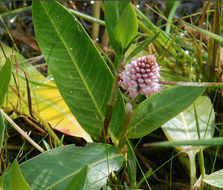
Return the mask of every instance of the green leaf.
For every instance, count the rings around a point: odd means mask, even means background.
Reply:
[[[126,61],[128,61],[141,51],[144,49],[151,43],[156,39],[160,32],[159,32],[151,38],[145,40],[138,45],[130,54],[127,58]]]
[[[193,105],[190,106],[182,112],[172,119],[170,120],[162,126],[162,128],[167,137],[170,141],[174,141],[193,140],[199,139],[198,135],[197,128],[196,116],[197,115],[197,120],[199,124],[200,138],[203,139],[207,139],[212,137],[214,132],[215,126],[214,127],[215,121],[215,116],[212,104],[210,99],[206,96],[200,96],[200,97],[196,99],[194,103],[196,111],[197,114],[195,114]],[[197,152],[201,149],[198,146],[195,150],[194,148],[193,151]],[[179,147],[182,151],[182,149],[186,149],[189,147]]]
[[[69,13],[64,7],[57,2],[41,1],[33,2],[33,17],[36,36],[41,49],[46,60],[61,94],[73,114],[84,129],[95,139],[100,135],[105,113],[106,105],[110,95],[113,78],[112,74],[109,69],[84,29],[74,16]],[[116,105],[119,112],[124,112],[124,106],[123,101],[119,101]],[[114,122],[120,130],[122,122],[118,123]],[[124,117],[119,119],[124,121]]]
[[[0,190],[4,190],[3,187],[4,175],[3,173],[2,176],[0,178]]]
[[[129,2],[131,1],[105,1],[105,20],[110,42],[113,48],[116,52],[116,53],[120,54],[125,52],[137,34],[138,29],[137,18],[131,3]]]
[[[222,181],[223,177],[223,169],[220,170],[215,172],[209,175],[206,175],[203,180],[204,182],[212,186],[219,187],[219,188],[223,188],[223,179]]]
[[[162,94],[158,93],[150,97],[146,100],[139,104],[133,113],[132,121],[131,119],[130,123],[130,127],[127,135],[131,138],[139,138],[144,136],[152,132],[171,119],[181,112],[191,104],[198,97],[202,94],[205,88],[182,87],[174,87],[176,88],[171,88],[164,90]]]
[[[15,159],[14,162],[13,162],[10,174],[10,180],[9,182],[12,189],[13,190],[31,190],[30,186],[28,184],[25,180],[21,172],[17,161]]]
[[[170,32],[172,21],[177,10],[177,9],[181,3],[181,1],[171,1],[173,2],[169,1],[172,3],[172,7],[168,16],[168,21],[166,25],[166,32],[169,33],[170,33]],[[166,3],[168,3],[167,1]]]
[[[192,24],[186,23],[188,22],[182,22],[185,24],[191,27],[205,35],[211,38],[215,39],[215,40],[220,42],[223,43],[223,37],[220,36],[214,33],[199,27]]]
[[[136,184],[137,166],[136,163],[136,156],[133,154],[136,154],[132,151],[135,147],[132,147],[132,145],[130,141],[129,140],[127,151],[128,151],[127,154],[127,173],[129,177],[130,185],[131,188],[135,188]],[[131,148],[129,147],[130,145],[131,147]]]
[[[3,67],[1,68],[0,73],[0,82],[1,80],[0,85],[0,108],[3,105],[5,97],[6,92],[7,94],[9,84],[11,77],[11,63],[10,59],[7,59]]]
[[[75,174],[73,178],[70,182],[66,187],[64,190],[80,190],[84,189],[83,190],[87,189],[87,185],[91,185],[90,184],[86,184],[88,172],[88,165],[87,165],[77,173]]]
[[[4,137],[5,125],[3,117],[1,113],[1,110],[0,113],[0,151],[1,151],[3,144]]]
[[[20,168],[22,172],[24,177],[30,185],[33,190],[43,190],[47,189],[58,190],[64,189],[66,187],[76,174],[80,172],[80,170],[87,166],[89,167],[87,180],[89,183],[88,189],[93,190],[98,190],[106,184],[109,173],[116,171],[120,168],[123,162],[123,157],[116,148],[110,145],[103,144],[99,143],[90,143],[83,147],[78,147],[74,145],[69,145],[62,147],[57,148],[41,154],[27,161],[20,165]],[[4,187],[6,190],[10,190],[8,178],[9,173],[5,174]]]

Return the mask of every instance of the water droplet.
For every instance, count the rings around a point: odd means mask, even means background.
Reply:
[[[72,50],[72,48],[69,49]]]
[[[136,7],[139,8],[140,6],[141,5],[137,4]]]
[[[55,79],[52,77],[48,79],[51,81],[53,81]]]
[[[189,55],[189,51],[187,50],[185,50],[185,54],[188,55]]]
[[[70,95],[71,94],[74,92],[70,91]]]
[[[14,17],[10,19],[10,23],[13,23],[16,19],[16,17]]]
[[[99,38],[94,39],[97,41],[99,41]]]
[[[184,37],[185,34],[184,33],[180,33],[180,36]]]

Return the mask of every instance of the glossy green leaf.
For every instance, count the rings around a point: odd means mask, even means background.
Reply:
[[[33,4],[33,17],[36,36],[41,49],[55,80],[56,84],[59,89],[62,96],[73,114],[81,125],[93,138],[97,138],[100,134],[104,119],[106,105],[110,95],[113,78],[111,72],[94,45],[86,32],[76,18],[72,15],[61,5],[57,2],[41,1],[35,1]],[[122,100],[116,103],[117,108],[120,112],[124,112],[124,105]],[[116,127],[120,128],[122,122],[117,122],[125,118],[119,118],[119,120],[114,119],[115,122],[113,122]]]
[[[11,63],[10,59],[7,59],[3,67],[1,68],[0,69],[0,82],[1,80],[0,85],[0,108],[4,102],[5,96],[6,92],[7,94],[9,84],[11,77]]]
[[[197,124],[193,104],[186,109],[175,117],[163,125],[162,128],[167,137],[170,141],[194,140],[198,139]],[[200,96],[200,97],[196,99],[194,103],[197,115],[197,120],[199,124],[200,134],[200,138],[203,139],[208,139],[212,137],[214,132],[215,126],[214,127],[215,120],[215,116],[213,108],[211,101],[208,97],[204,96]],[[197,150],[193,149],[193,151],[199,151],[200,149],[198,146]],[[179,147],[180,149],[184,149],[189,147]]]
[[[130,127],[127,135],[131,138],[139,138],[144,136],[152,132],[171,119],[181,112],[191,104],[198,97],[202,94],[205,88],[182,87],[175,87],[164,90],[162,94],[158,93],[150,97],[146,100],[139,104],[133,113],[132,119],[130,123]]]
[[[88,168],[89,170],[88,165],[87,165],[82,169],[76,174],[75,174],[73,178],[69,183],[64,190],[81,190],[83,189],[84,190],[89,188],[87,186],[89,185],[90,187],[90,184],[86,184],[87,182],[87,180]]]
[[[105,1],[105,20],[110,42],[113,48],[118,54],[122,53],[128,48],[130,44],[137,34],[138,28],[137,19],[134,10],[130,1]]]
[[[109,173],[116,171],[120,168],[123,162],[123,158],[119,151],[112,146],[104,144],[96,143],[90,143],[83,147],[78,147],[74,145],[69,145],[62,147],[57,148],[41,154],[27,161],[20,165],[20,168],[22,172],[24,177],[30,185],[33,190],[43,190],[47,189],[58,190],[64,189],[70,182],[76,174],[80,172],[84,167],[89,167],[87,180],[88,186],[90,190],[98,190],[106,184]],[[6,190],[10,190],[8,176],[11,173],[5,174],[4,187]]]
[[[204,182],[212,186],[216,187],[223,188],[223,169],[220,170],[215,172],[209,175],[206,175],[203,180]]]
[[[15,160],[12,165],[11,171],[10,174],[10,180],[9,182],[12,189],[13,190],[31,190],[30,186],[28,184],[25,180],[21,172],[17,161]]]
[[[5,125],[3,117],[0,111],[0,151],[2,149],[4,137]]]

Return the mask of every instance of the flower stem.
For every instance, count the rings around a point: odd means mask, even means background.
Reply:
[[[201,173],[201,181],[200,188],[198,189],[203,190],[204,183],[203,178],[204,180],[205,173],[204,160],[203,151],[204,150],[200,149],[199,154],[199,165]]]
[[[126,140],[126,136],[128,128],[128,125],[131,119],[132,115],[132,105],[129,103],[127,103],[126,106],[125,118],[124,125],[121,132],[119,141],[118,146],[118,150],[119,148],[120,152],[123,152],[123,150],[125,146]]]
[[[104,137],[105,135],[106,141],[108,144],[109,142],[109,137],[108,130],[112,115],[112,114],[114,107],[116,99],[118,92],[118,86],[119,76],[115,74],[112,86],[110,97],[107,104],[105,116],[104,123],[104,130],[102,130],[101,135],[101,137]],[[119,63],[122,61],[123,57],[124,56],[116,55],[115,62],[116,67],[117,65],[117,70],[119,69],[121,64]]]
[[[192,152],[194,151],[189,151],[188,153],[190,165],[190,184],[191,190],[196,181],[196,166],[195,159],[196,153]]]

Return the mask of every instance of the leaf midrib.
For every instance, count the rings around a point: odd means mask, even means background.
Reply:
[[[46,7],[42,5],[43,9],[47,15],[58,36],[61,41],[62,42],[70,57],[70,58],[72,61],[77,71],[77,72],[79,75],[85,87],[88,92],[88,93],[91,98],[93,103],[101,118],[102,119],[104,118],[103,114],[100,109],[97,103],[88,86],[86,81],[85,81],[83,76],[82,76],[81,72],[78,67],[76,62],[71,54],[69,50],[69,47],[68,47],[63,39],[59,34],[60,34],[56,26],[53,21],[53,20],[45,8]],[[41,2],[40,2],[41,4],[43,3]],[[77,24],[79,24],[78,22]],[[84,33],[84,30],[83,31]]]

